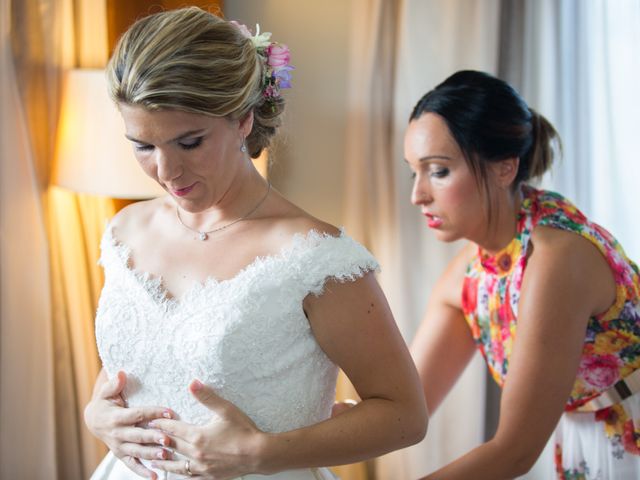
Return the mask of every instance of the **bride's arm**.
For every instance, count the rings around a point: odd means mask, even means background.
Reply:
[[[157,467],[180,474],[186,473],[186,467],[195,474],[209,474],[221,479],[232,478],[249,473],[269,474],[288,469],[346,464],[356,462],[416,443],[425,436],[427,423],[427,411],[419,379],[406,345],[397,328],[383,293],[371,273],[356,281],[344,283],[329,281],[320,297],[308,296],[303,305],[315,336],[328,357],[343,369],[355,387],[362,400],[358,405],[339,415],[314,425],[284,433],[270,434],[259,431],[243,413],[230,403],[217,396],[212,390],[198,382],[193,382],[190,387],[193,394],[217,414],[218,418],[205,426],[200,427],[176,421],[158,420],[152,424],[171,436],[176,450],[190,459],[188,465],[184,460],[153,462]]]
[[[288,468],[352,463],[417,443],[425,436],[427,424],[427,413],[421,385],[413,362],[395,323],[385,297],[372,273],[359,280],[347,283],[327,282],[324,295],[317,297],[309,296],[305,302],[305,309],[315,336],[323,350],[346,373],[362,400],[358,405],[329,420],[310,427],[271,436],[265,444],[263,472],[268,473]]]

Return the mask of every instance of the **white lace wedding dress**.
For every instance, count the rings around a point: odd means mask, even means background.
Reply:
[[[293,237],[292,242],[275,255],[258,258],[231,279],[220,282],[212,278],[203,283],[195,285],[180,299],[168,298],[161,280],[132,269],[129,249],[117,240],[110,226],[103,237],[101,261],[106,276],[96,316],[96,339],[105,371],[110,378],[122,369],[129,378],[125,394],[129,406],[165,406],[174,410],[184,421],[201,424],[210,420],[212,413],[192,397],[187,388],[192,379],[199,379],[244,411],[260,429],[270,432],[288,431],[319,422],[329,417],[334,398],[337,368],[326,356],[316,341],[303,311],[303,300],[308,294],[321,295],[326,280],[352,281],[377,268],[377,262],[366,249],[342,232],[337,237],[311,232]],[[92,476],[92,480],[119,480],[140,478],[109,452]],[[268,478],[280,480],[335,479],[327,468],[286,471]],[[159,478],[185,478],[158,471]],[[260,475],[245,475],[244,479],[267,478]]]

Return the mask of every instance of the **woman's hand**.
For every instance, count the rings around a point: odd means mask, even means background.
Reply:
[[[357,405],[358,401],[351,399],[346,399],[339,402],[335,402],[332,408],[331,413],[331,417],[334,417],[344,412],[349,410],[353,407]]]
[[[172,418],[173,414],[169,409],[157,407],[127,408],[122,395],[126,382],[126,375],[120,371],[113,379],[107,381],[105,375],[101,385],[99,377],[92,400],[87,404],[84,412],[85,422],[91,432],[108,446],[110,450],[128,466],[136,474],[149,478],[157,478],[155,473],[148,469],[141,463],[139,459],[149,459],[168,458],[170,453],[161,447],[169,444],[169,438],[162,433],[149,429],[143,428],[149,421],[159,418]]]
[[[258,461],[260,446],[265,435],[243,412],[234,405],[218,396],[211,388],[196,380],[190,384],[189,389],[195,398],[213,412],[212,419],[205,425],[199,426],[176,420],[166,419],[153,420],[149,425],[170,437],[174,450],[187,458],[187,460],[156,460],[152,462],[153,467],[181,475],[193,475],[199,478],[214,478],[218,480],[232,479],[246,474],[258,472]]]

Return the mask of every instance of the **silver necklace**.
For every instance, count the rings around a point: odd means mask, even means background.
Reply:
[[[271,189],[271,184],[269,181],[267,191],[257,204],[246,214],[239,218],[229,223],[208,231],[201,231],[193,228],[185,224],[180,215],[179,208],[176,204],[176,214],[179,221],[182,226],[198,235],[198,239],[202,241],[206,241],[209,235],[216,232],[223,230],[245,219],[255,212],[262,204],[266,199]]]

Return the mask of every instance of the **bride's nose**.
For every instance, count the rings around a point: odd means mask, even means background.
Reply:
[[[169,183],[182,175],[183,169],[181,160],[175,155],[170,155],[160,149],[156,149],[155,154],[155,161],[158,179],[164,183]]]

